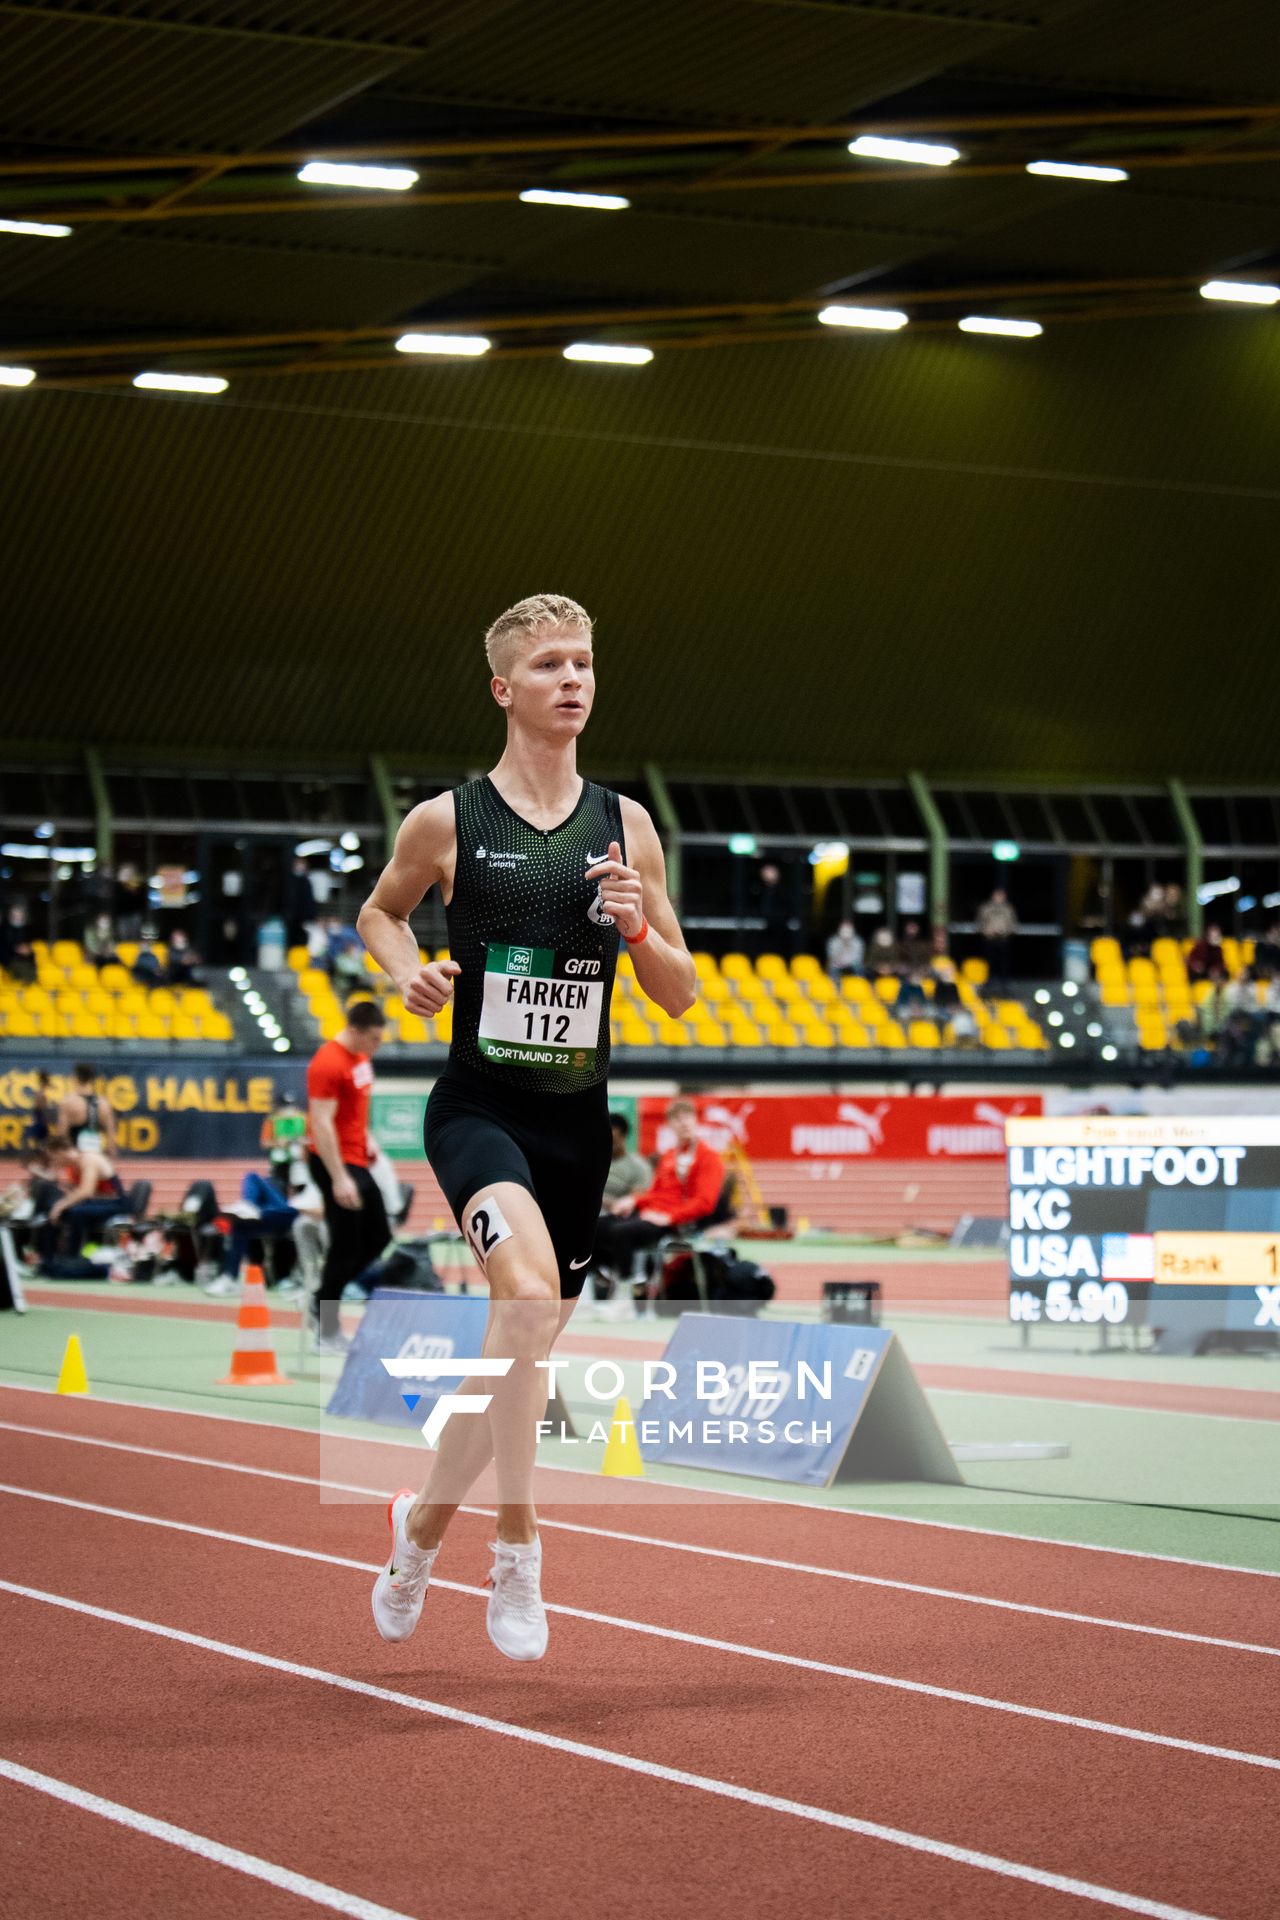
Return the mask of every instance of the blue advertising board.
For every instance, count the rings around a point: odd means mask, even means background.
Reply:
[[[640,1451],[646,1462],[703,1468],[804,1485],[825,1486],[844,1478],[919,1479],[957,1483],[962,1479],[910,1365],[891,1329],[686,1313],[676,1325],[665,1353],[666,1369],[635,1415]]]
[[[412,1431],[420,1430],[441,1393],[458,1390],[457,1375],[434,1381],[392,1378],[382,1364],[384,1359],[448,1360],[457,1355],[472,1359],[481,1355],[488,1321],[487,1297],[413,1292],[402,1289],[380,1289],[373,1292],[325,1413],[342,1417],[362,1419]]]

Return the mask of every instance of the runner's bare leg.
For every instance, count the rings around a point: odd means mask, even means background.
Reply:
[[[483,1356],[511,1358],[516,1362],[503,1380],[468,1379],[459,1391],[493,1395],[486,1417],[454,1417],[444,1428],[436,1458],[405,1526],[409,1540],[420,1548],[437,1548],[453,1515],[492,1458],[497,1469],[498,1539],[515,1543],[532,1541],[536,1534],[533,1482],[538,1422],[546,1415],[549,1373],[535,1363],[546,1359],[577,1302],[561,1301],[555,1253],[539,1205],[527,1189],[506,1181],[482,1188],[465,1210],[469,1213],[488,1196],[494,1198],[511,1233],[489,1253],[485,1268],[492,1303]]]

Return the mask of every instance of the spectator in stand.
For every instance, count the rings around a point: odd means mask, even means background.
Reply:
[[[164,966],[155,944],[154,935],[147,933],[130,969],[134,979],[141,986],[148,988],[162,985],[165,979]]]
[[[303,946],[308,944],[310,927],[316,916],[317,904],[309,866],[305,858],[295,857],[286,883],[285,898],[285,915],[288,945]]]
[[[127,940],[138,939],[148,900],[148,890],[142,875],[134,863],[125,863],[117,870],[114,892],[114,918],[118,937]]]
[[[930,970],[934,954],[933,942],[922,934],[918,920],[910,919],[904,923],[901,936],[897,944],[900,971],[906,976],[923,975]]]
[[[168,962],[165,976],[167,984],[180,987],[199,985],[203,981],[200,973],[201,957],[192,946],[188,935],[180,928],[175,928],[170,936]]]
[[[1227,1001],[1227,989],[1225,975],[1219,974],[1213,979],[1211,991],[1205,998],[1198,1008],[1198,1025],[1201,1036],[1211,1043],[1215,1041],[1221,1029],[1225,1026],[1230,1010]]]
[[[1255,969],[1260,977],[1272,979],[1280,975],[1280,921],[1272,924],[1258,940],[1255,949]]]
[[[931,1005],[924,987],[925,973],[918,969],[914,969],[903,977],[894,1010],[899,1019],[910,1018],[927,1015]]]
[[[87,959],[96,966],[103,966],[117,962],[116,944],[111,918],[108,912],[102,911],[97,913],[85,928],[82,944]]]
[[[979,1033],[976,1018],[969,1007],[959,1002],[949,1014],[950,1044],[962,1049],[966,1049],[978,1045]]]
[[[861,974],[865,958],[865,944],[856,931],[852,919],[845,917],[826,942],[826,971],[832,979],[838,981],[849,975]]]
[[[1164,932],[1167,937],[1178,937],[1185,927],[1185,912],[1182,889],[1177,883],[1168,883],[1164,889]]]
[[[867,971],[875,978],[900,972],[898,952],[892,931],[886,926],[875,930],[867,955]]]
[[[674,1228],[690,1227],[714,1214],[725,1179],[725,1166],[720,1156],[698,1139],[696,1106],[688,1099],[675,1099],[668,1107],[666,1117],[676,1142],[660,1159],[648,1188],[620,1199],[610,1214],[602,1216],[597,1230],[596,1257],[599,1264],[616,1277],[625,1277],[637,1252],[654,1245]]]
[[[276,1094],[271,1113],[264,1117],[260,1134],[260,1145],[267,1151],[271,1180],[282,1193],[289,1191],[294,1164],[298,1162],[305,1163],[307,1122],[293,1093]]]
[[[58,1106],[56,1120],[56,1135],[74,1148],[111,1154],[118,1148],[115,1115],[109,1101],[96,1091],[96,1073],[92,1063],[82,1062],[75,1064],[73,1084]]]
[[[355,928],[345,924],[336,916],[330,916],[327,921],[327,961],[335,992],[341,996],[368,984],[369,978],[364,962],[365,948]]]
[[[14,980],[23,984],[33,984],[36,977],[36,962],[28,911],[22,902],[13,902],[8,908],[4,921],[0,926],[0,967]]]
[[[998,885],[976,913],[976,925],[988,966],[990,991],[997,997],[1007,996],[1009,991],[1011,946],[1019,925],[1016,912],[1004,888]]]
[[[618,1203],[650,1186],[654,1173],[647,1158],[629,1148],[630,1123],[625,1113],[613,1112],[610,1116],[612,1139],[612,1157],[604,1188],[604,1212],[609,1213],[619,1212]]]
[[[760,868],[755,890],[755,911],[763,923],[758,951],[778,954],[789,959],[792,951],[791,918],[785,895],[783,877],[777,864],[768,860]]]
[[[1206,927],[1200,937],[1191,948],[1186,957],[1186,970],[1190,980],[1226,980],[1227,969],[1222,949],[1222,931],[1218,925],[1213,924]]]

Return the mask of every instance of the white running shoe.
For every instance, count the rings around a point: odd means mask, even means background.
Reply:
[[[543,1658],[548,1644],[547,1616],[540,1592],[541,1543],[537,1538],[530,1544],[492,1543],[496,1561],[489,1577],[491,1588],[487,1612],[487,1629],[491,1640],[501,1653],[514,1660],[531,1661]]]
[[[378,1576],[372,1594],[372,1610],[377,1632],[386,1641],[403,1641],[412,1634],[420,1617],[431,1572],[438,1549],[421,1550],[410,1542],[405,1531],[407,1517],[416,1497],[411,1490],[400,1490],[387,1508],[393,1543],[391,1554],[386,1566]]]

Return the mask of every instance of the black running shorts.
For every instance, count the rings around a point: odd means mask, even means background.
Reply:
[[[467,1204],[483,1189],[496,1182],[509,1181],[529,1191],[538,1203],[551,1238],[557,1261],[562,1298],[579,1295],[593,1248],[612,1151],[606,1087],[603,1083],[576,1093],[513,1099],[468,1079],[452,1078],[447,1072],[436,1083],[428,1101],[424,1129],[426,1155],[459,1226],[465,1229]]]

